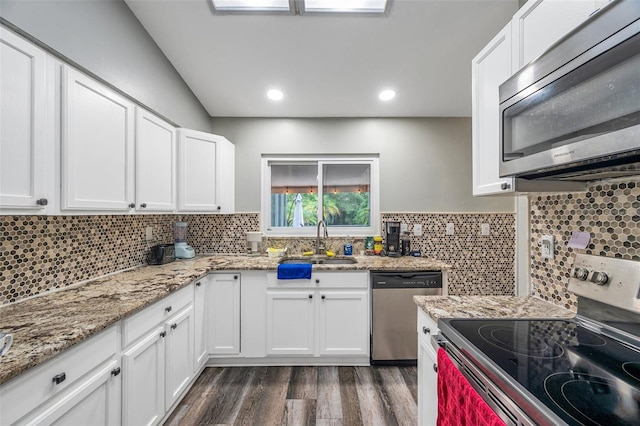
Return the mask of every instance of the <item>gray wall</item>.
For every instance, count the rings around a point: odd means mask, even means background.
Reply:
[[[261,207],[260,193],[261,154],[306,153],[380,153],[381,212],[514,212],[514,197],[472,197],[471,148],[471,118],[393,118],[371,119],[322,119],[212,118],[212,133],[225,136],[236,145],[236,211],[241,212],[259,212]]]
[[[171,64],[122,0],[30,1],[14,1],[0,0],[0,16],[27,33],[142,103],[180,126],[210,132],[210,117]]]

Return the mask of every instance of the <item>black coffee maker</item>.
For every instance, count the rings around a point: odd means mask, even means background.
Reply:
[[[401,255],[400,238],[400,222],[385,222],[385,231],[386,233],[385,248],[387,256],[395,257],[399,257]]]

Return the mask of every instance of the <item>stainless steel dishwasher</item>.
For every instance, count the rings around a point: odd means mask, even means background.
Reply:
[[[398,365],[403,364],[416,364],[417,356],[417,307],[413,300],[413,295],[442,295],[442,273],[437,271],[385,272],[371,271],[372,297],[372,307],[371,364],[377,364]]]

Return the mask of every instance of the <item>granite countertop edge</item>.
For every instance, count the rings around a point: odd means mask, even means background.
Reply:
[[[0,359],[0,385],[48,360],[116,323],[154,303],[212,272],[257,270],[276,271],[279,259],[265,256],[230,255],[209,255],[187,260],[181,260],[158,266],[142,266],[89,281],[81,285],[75,285],[0,307],[0,330],[15,335],[12,349]],[[387,258],[376,256],[354,256],[358,263],[343,265],[313,265],[314,271],[354,271],[387,270],[392,271],[449,270],[452,266],[434,259],[409,257],[397,258]]]
[[[567,319],[572,318],[577,314],[573,311],[533,296],[522,297],[516,296],[414,296],[414,303],[435,321],[446,318],[505,318],[528,319],[559,318]]]

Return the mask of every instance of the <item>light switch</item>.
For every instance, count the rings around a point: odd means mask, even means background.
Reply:
[[[422,224],[414,224],[413,230],[413,234],[416,236],[422,236]]]

